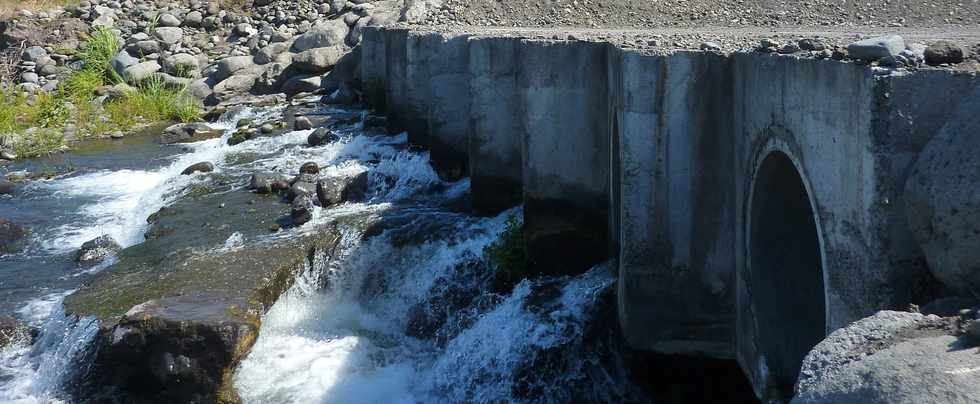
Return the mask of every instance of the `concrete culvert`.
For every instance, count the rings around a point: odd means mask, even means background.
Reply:
[[[826,329],[824,288],[819,238],[808,193],[795,166],[786,154],[774,152],[765,158],[757,173],[751,205],[749,245],[750,249],[750,298],[759,338],[757,345],[760,352],[765,358],[772,384],[785,399],[791,396],[804,358],[810,349],[824,338]]]

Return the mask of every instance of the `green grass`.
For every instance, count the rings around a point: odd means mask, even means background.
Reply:
[[[504,230],[497,240],[485,247],[484,254],[497,269],[497,283],[508,289],[523,279],[527,277],[527,266],[523,223],[516,215],[508,218]]]
[[[103,103],[95,102],[96,91],[101,87],[123,83],[122,78],[112,69],[111,60],[120,50],[120,38],[112,31],[103,27],[96,27],[88,36],[76,55],[83,62],[83,68],[75,71],[62,81],[57,90],[50,94],[42,93],[32,96],[10,89],[0,89],[0,134],[4,139],[5,144],[12,145],[16,153],[22,157],[33,157],[47,154],[61,149],[67,144],[62,134],[66,125],[75,124],[78,139],[103,136],[116,131],[127,131],[141,124],[168,121],[190,122],[201,119],[201,104],[186,93],[186,89],[169,88],[160,80],[150,80],[133,87],[126,86],[122,96]]]

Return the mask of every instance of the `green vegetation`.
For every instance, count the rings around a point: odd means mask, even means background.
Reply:
[[[497,275],[498,287],[509,288],[527,276],[527,268],[523,222],[515,215],[507,219],[505,228],[497,240],[485,247],[484,254],[498,270]]]
[[[134,87],[127,86],[111,66],[111,60],[121,49],[120,40],[114,32],[104,27],[98,27],[93,30],[75,56],[83,62],[83,68],[74,71],[62,81],[54,92],[29,95],[12,88],[0,88],[0,135],[4,144],[11,145],[19,156],[32,157],[47,154],[64,148],[67,142],[64,138],[65,126],[74,124],[76,139],[104,136],[116,131],[128,131],[138,125],[163,121],[189,122],[200,119],[201,109],[198,101],[189,96],[184,88],[174,88],[159,80],[148,80]],[[100,91],[109,93],[109,97],[101,103],[95,99]],[[113,86],[111,90],[102,90],[108,86]]]

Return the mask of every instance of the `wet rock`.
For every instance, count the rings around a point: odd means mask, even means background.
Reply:
[[[12,195],[16,189],[16,184],[6,179],[7,178],[0,177],[0,195]]]
[[[290,217],[292,220],[294,225],[301,225],[308,222],[312,219],[313,212],[315,208],[313,195],[309,194],[303,194],[296,196],[291,203],[290,213]]]
[[[980,185],[980,126],[980,88],[976,88],[960,105],[920,154],[906,183],[905,193],[907,218],[913,234],[925,254],[928,266],[933,275],[952,291],[962,296],[977,296],[980,286],[980,237]]]
[[[275,127],[272,123],[266,123],[261,125],[259,129],[262,134],[266,134],[267,135],[272,133],[275,131]]]
[[[349,83],[343,81],[338,88],[331,93],[321,98],[320,102],[329,105],[351,105],[356,103],[358,99],[358,95]]]
[[[9,160],[16,160],[18,156],[12,150],[4,149],[0,149],[0,159]]]
[[[312,129],[312,124],[310,119],[304,116],[297,116],[294,121],[294,130],[305,130]]]
[[[968,52],[965,48],[953,42],[947,41],[938,41],[928,46],[924,51],[924,59],[927,64],[934,66],[945,64],[957,64],[963,62]]]
[[[0,218],[0,255],[16,252],[19,248],[22,240],[27,233],[27,230],[7,220]]]
[[[305,174],[315,174],[313,175],[319,174],[320,169],[316,162],[306,162],[300,167],[299,172]]]
[[[316,192],[316,188],[317,176],[312,174],[299,174],[291,183],[287,196],[290,201],[302,195],[314,195]]]
[[[321,207],[327,207],[346,202],[351,202],[358,201],[364,198],[368,188],[368,172],[363,172],[351,177],[331,177],[322,179],[317,182],[316,189],[316,194]]]
[[[290,189],[290,184],[288,178],[279,174],[269,173],[256,173],[251,176],[249,188],[260,194],[269,194]]]
[[[340,137],[336,133],[329,129],[325,128],[318,128],[308,136],[307,143],[311,146],[318,146],[329,143],[339,141]]]
[[[812,350],[804,360],[797,388],[797,394],[791,403],[798,404],[823,403],[924,403],[928,402],[965,403],[975,402],[980,375],[975,372],[957,372],[952,370],[968,370],[976,367],[977,362],[975,350],[965,349],[962,339],[951,335],[947,319],[915,313],[883,311],[834,332]]]
[[[34,332],[28,327],[15,318],[10,316],[0,316],[0,350],[13,343],[17,343],[25,345],[29,345],[33,342]]]
[[[167,144],[193,142],[222,136],[222,131],[212,128],[206,124],[202,123],[182,123],[167,127],[159,137],[160,144]]]
[[[896,35],[891,36],[887,36],[871,38],[852,43],[847,46],[848,55],[852,58],[868,61],[875,61],[887,57],[893,57],[899,55],[905,48],[905,43],[903,37]]]
[[[83,243],[76,255],[76,262],[85,266],[90,266],[95,265],[103,261],[108,257],[115,254],[121,250],[121,246],[109,235],[104,235]]]
[[[205,173],[214,171],[214,165],[209,162],[199,162],[188,167],[182,171],[181,175],[191,175],[198,172],[203,172]]]

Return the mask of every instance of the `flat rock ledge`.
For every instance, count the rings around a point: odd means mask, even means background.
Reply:
[[[954,335],[955,319],[906,312],[883,311],[834,332],[812,350],[804,360],[793,404],[832,403],[842,404],[961,403],[976,403],[980,398],[980,349],[972,347],[967,337]]]
[[[284,237],[269,234],[269,228],[282,216],[283,205],[276,197],[265,197],[242,190],[230,190],[217,186],[186,190],[188,196],[150,216],[146,242],[122,250],[115,264],[97,275],[94,280],[66,299],[66,312],[82,317],[95,316],[101,326],[94,345],[91,370],[79,380],[73,395],[81,401],[119,400],[139,403],[208,402],[239,402],[231,384],[231,374],[237,364],[248,352],[258,335],[260,317],[292,283],[297,272],[318,252],[330,253],[338,240],[332,224],[316,231]]]

